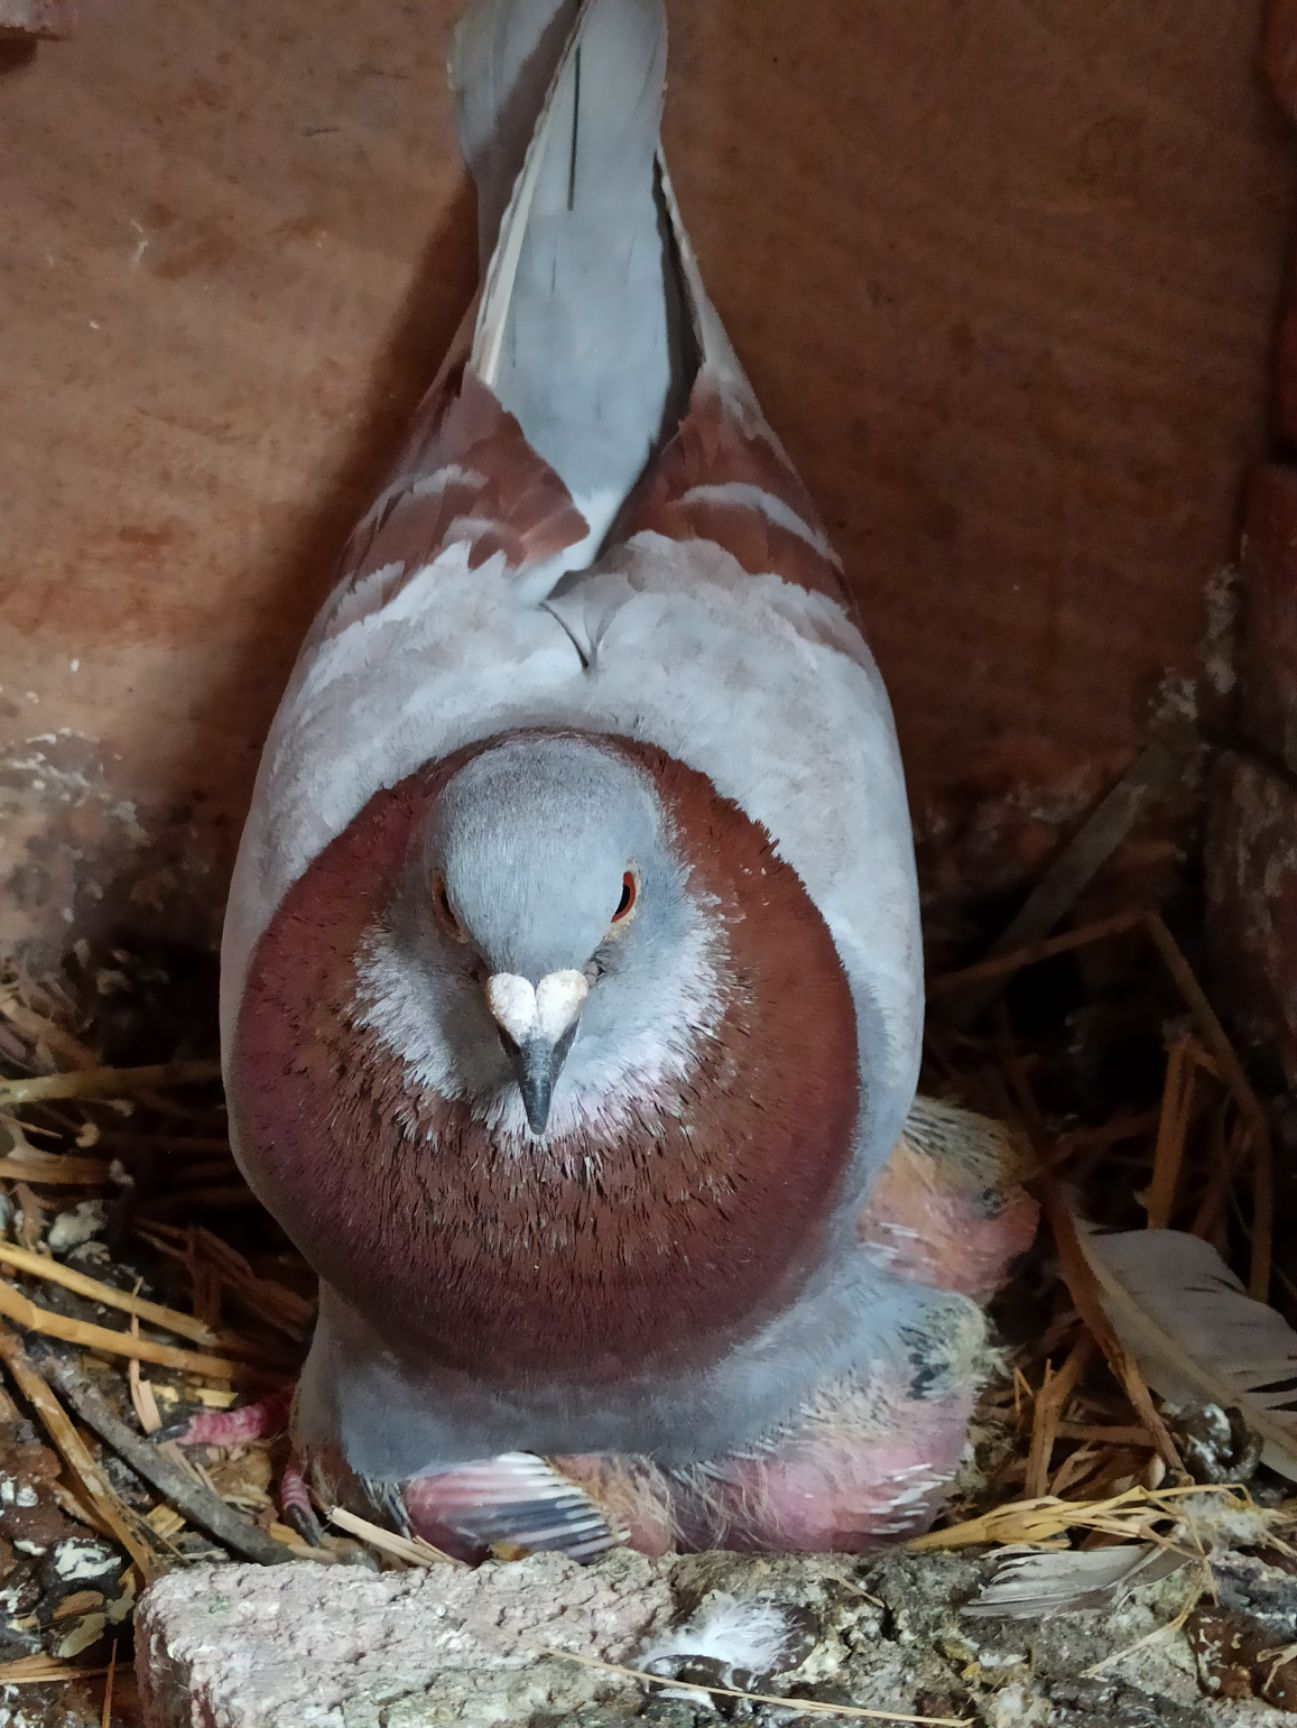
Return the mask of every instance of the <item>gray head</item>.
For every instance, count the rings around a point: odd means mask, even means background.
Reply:
[[[570,735],[534,735],[508,740],[471,759],[444,788],[426,830],[416,892],[425,912],[417,921],[414,940],[426,943],[442,1001],[456,1006],[455,1024],[443,1030],[455,1053],[460,1088],[479,1097],[506,1087],[521,1103],[532,1134],[545,1133],[554,1099],[592,1097],[629,1066],[649,1074],[688,1032],[686,1002],[697,998],[700,911],[687,890],[687,870],[673,853],[670,827],[651,779],[614,748]]]

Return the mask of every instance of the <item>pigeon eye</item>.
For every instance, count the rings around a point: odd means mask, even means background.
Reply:
[[[444,882],[439,877],[433,884],[433,895],[434,907],[439,921],[448,935],[457,942],[466,943],[467,936],[455,915],[451,907]]]
[[[633,873],[629,871],[623,875],[621,895],[612,919],[613,923],[622,922],[636,905],[638,890],[636,879]]]

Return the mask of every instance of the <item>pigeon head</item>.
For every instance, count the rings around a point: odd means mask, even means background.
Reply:
[[[470,1098],[485,1118],[542,1136],[565,1113],[598,1114],[606,1097],[629,1098],[686,1058],[686,1046],[700,1031],[700,999],[711,994],[706,909],[690,895],[687,869],[675,853],[671,824],[650,778],[628,756],[585,737],[515,736],[468,759],[446,783],[428,815],[404,890],[405,915],[394,922],[384,942],[383,976],[370,976],[389,1008],[400,1002],[407,1031],[421,1018],[427,1042],[441,1053],[434,1082],[449,1095]],[[417,1030],[405,1047],[417,1049]]]

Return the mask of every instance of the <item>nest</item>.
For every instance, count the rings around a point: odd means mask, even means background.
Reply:
[[[179,1413],[224,1408],[283,1384],[297,1370],[313,1310],[313,1278],[245,1189],[230,1156],[215,1062],[189,1057],[166,1012],[173,982],[120,953],[99,966],[82,950],[73,982],[10,975],[0,988],[0,1178],[0,1429],[0,1686],[25,1688],[32,1721],[132,1722],[129,1624],[136,1592],[168,1566],[201,1559],[397,1566],[446,1564],[437,1553],[328,1506],[324,1545],[313,1550],[277,1519],[273,1491],[282,1458],[270,1442],[218,1452],[150,1439]],[[1036,1247],[994,1306],[1003,1355],[977,1415],[975,1455],[940,1526],[910,1544],[916,1551],[982,1545],[1015,1551],[981,1609],[1015,1612],[1040,1599],[1087,1607],[1179,1566],[1186,1574],[1180,1625],[1212,1590],[1208,1556],[1222,1542],[1263,1547],[1286,1564],[1292,1511],[1282,1481],[1259,1466],[1257,1438],[1228,1410],[1161,1403],[1119,1333],[1085,1247],[1081,1217],[1118,1230],[1175,1227],[1201,1237],[1243,1276],[1253,1297],[1287,1306],[1294,1290],[1274,1261],[1274,1176],[1271,1122],[1189,962],[1159,915],[1133,911],[1008,949],[932,982],[927,1087],[1016,1125],[1032,1153],[1032,1184],[1046,1220]],[[1267,1651],[1272,1700],[1295,1650]],[[176,1060],[137,1066],[115,1059],[123,1044],[144,1057],[179,1048]],[[1046,1581],[1029,1563],[1049,1554],[1071,1558]],[[161,1016],[130,1016],[142,995],[164,1004]]]

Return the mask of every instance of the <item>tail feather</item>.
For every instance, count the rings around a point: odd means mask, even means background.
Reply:
[[[476,183],[481,272],[485,275],[495,248],[500,226],[558,66],[581,11],[582,0],[475,0],[456,25],[448,66],[448,79],[456,101],[460,149]]]
[[[676,255],[657,165],[666,58],[665,16],[661,0],[590,0],[575,10],[566,0],[478,0],[458,30],[451,75],[459,98],[463,148],[478,181],[484,236],[494,235],[473,343],[473,368],[519,422],[532,447],[559,473],[592,531],[575,564],[596,554],[623,501],[665,432],[678,420],[694,370],[689,323],[681,314]],[[526,129],[525,104],[535,101],[549,72],[521,157],[518,142]],[[565,41],[556,49],[557,32],[571,20]]]

